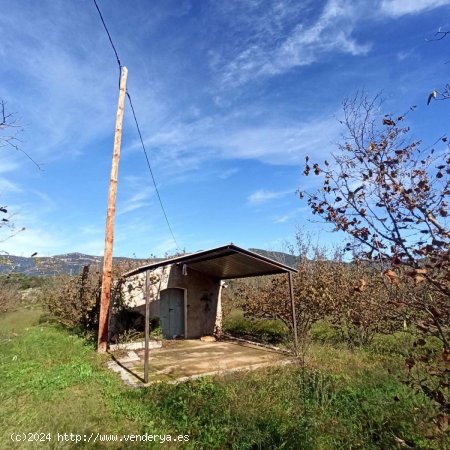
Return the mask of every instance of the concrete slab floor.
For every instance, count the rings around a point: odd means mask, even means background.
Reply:
[[[293,363],[293,357],[277,351],[246,343],[230,341],[205,342],[198,340],[177,340],[173,341],[165,341],[162,348],[150,350],[149,365],[149,383],[162,382],[176,383],[203,376],[209,376],[241,370],[252,370],[262,367]],[[135,350],[136,358],[117,358],[109,363],[109,367],[120,374],[123,380],[128,384],[137,386],[143,385],[144,367],[144,350]]]

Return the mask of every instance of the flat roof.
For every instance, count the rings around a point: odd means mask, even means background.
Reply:
[[[297,270],[270,258],[255,253],[232,244],[227,245],[207,250],[180,256],[166,260],[142,266],[126,273],[123,276],[127,277],[139,274],[146,271],[173,264],[182,265],[221,280],[279,274],[293,272],[297,272]]]

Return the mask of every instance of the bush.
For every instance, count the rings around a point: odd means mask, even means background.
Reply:
[[[247,318],[244,316],[243,312],[239,310],[234,310],[224,322],[224,331],[236,337],[238,337],[268,344],[279,344],[287,341],[289,334],[287,327],[280,320],[274,320]]]
[[[100,307],[102,275],[99,269],[85,266],[80,276],[72,276],[62,275],[53,279],[43,290],[42,297],[42,304],[58,322],[71,329],[79,330],[82,334],[89,333],[95,336],[98,330],[98,324]],[[123,279],[115,275],[124,271],[121,266],[114,266],[111,295],[111,317],[115,318],[110,323],[109,330],[111,334],[111,341],[120,342],[127,340],[144,330],[145,319],[141,313],[127,307],[124,300]]]
[[[20,290],[24,290],[32,288],[39,288],[45,286],[48,282],[48,278],[41,276],[32,276],[26,275],[22,273],[11,273],[11,274],[0,276],[0,284],[5,285],[12,285],[16,287]]]
[[[321,320],[313,324],[310,331],[310,336],[312,340],[321,343],[335,344],[340,342],[341,340],[339,335],[335,328],[329,323],[325,320]]]
[[[19,290],[15,285],[3,282],[3,279],[0,283],[0,312],[4,312],[8,311],[13,310],[19,306],[21,300],[21,296]]]
[[[44,289],[42,302],[51,314],[62,324],[70,328],[80,328],[84,330],[96,330],[98,325],[98,321],[101,287],[101,277],[99,271],[90,271],[89,267],[85,267],[81,275],[74,277],[64,275],[57,277]]]

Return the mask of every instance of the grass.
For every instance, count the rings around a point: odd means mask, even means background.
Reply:
[[[390,372],[400,370],[399,359],[390,355],[376,355],[363,351],[351,352],[325,345],[313,345],[305,370],[295,366],[262,370],[211,379],[207,378],[180,385],[161,384],[137,389],[125,387],[116,376],[105,368],[105,358],[98,355],[87,341],[54,324],[42,322],[40,311],[26,310],[0,316],[0,377],[1,381],[0,402],[0,448],[50,448],[49,443],[12,445],[9,435],[14,432],[76,433],[80,434],[101,433],[190,435],[190,440],[181,445],[166,443],[162,448],[215,449],[387,449],[404,448],[443,449],[448,443],[427,438],[434,430],[429,424],[435,411],[427,399],[399,382]],[[82,443],[74,447],[73,443],[59,444],[57,448],[124,448],[120,443]],[[161,444],[137,443],[126,448],[160,448]]]
[[[244,317],[243,310],[235,309],[225,318],[223,326],[225,332],[237,337],[248,339],[267,344],[280,344],[285,343],[289,336],[289,332],[286,326],[279,320],[253,319]]]

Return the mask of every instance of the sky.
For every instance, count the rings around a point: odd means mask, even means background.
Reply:
[[[429,42],[438,28],[450,29],[450,0],[308,0],[132,0],[97,0],[122,62],[128,69],[128,85],[160,194],[179,248],[190,252],[231,243],[244,247],[278,250],[301,229],[312,233],[319,242],[333,244],[344,238],[318,222],[296,194],[297,189],[315,190],[314,179],[302,177],[304,157],[321,160],[335,152],[343,131],[340,121],[343,100],[362,90],[372,97],[382,90],[385,112],[402,114],[415,104],[418,110],[410,116],[411,134],[429,144],[448,131],[448,102],[425,103],[430,92],[449,82],[450,38]],[[7,206],[17,230],[26,229],[7,239],[9,230],[0,229],[0,251],[27,257],[36,251],[41,256],[77,252],[99,255],[103,254],[105,221],[118,92],[118,65],[92,0],[0,1],[0,96],[15,119],[22,152],[0,146],[0,206]],[[116,213],[114,255],[131,257],[163,256],[176,250],[156,196],[128,103],[125,110]],[[23,152],[39,164],[39,170]]]

